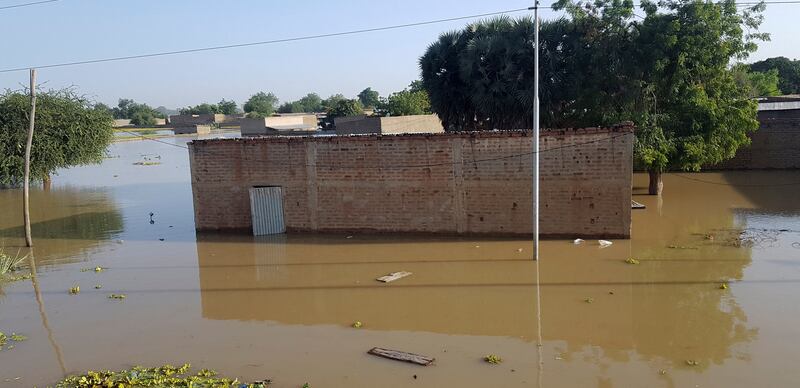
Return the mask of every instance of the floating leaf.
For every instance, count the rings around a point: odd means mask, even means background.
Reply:
[[[722,283],[719,287],[719,289],[725,290],[728,289],[728,284],[726,283]]]
[[[696,360],[688,359],[687,361],[686,359],[686,364],[690,366],[699,366],[700,364],[700,362]]]
[[[484,357],[484,361],[491,364],[499,364],[503,362],[502,358],[498,356],[493,354],[490,354]]]
[[[80,287],[76,285],[76,286],[70,288],[69,290],[69,294],[74,295],[76,295],[80,293]]]
[[[625,263],[629,264],[636,265],[640,264],[640,261],[634,258],[629,258],[625,260]]]
[[[357,321],[352,324],[353,329],[354,328],[361,328],[363,326],[362,322],[358,321]]]
[[[124,294],[111,294],[107,297],[111,299],[116,299],[121,300],[126,298],[126,295]]]
[[[590,297],[586,298],[585,297],[584,301],[589,304],[593,303],[594,301],[594,299]]]

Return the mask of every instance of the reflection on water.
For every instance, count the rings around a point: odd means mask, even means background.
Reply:
[[[307,381],[316,386],[530,386],[541,377],[543,386],[791,386],[800,376],[794,364],[800,353],[791,339],[800,337],[800,304],[793,302],[800,291],[800,238],[800,203],[791,200],[796,186],[767,187],[767,183],[800,181],[799,172],[743,172],[687,175],[707,183],[667,175],[662,199],[643,195],[647,176],[635,176],[635,199],[648,207],[633,212],[633,238],[601,250],[595,242],[543,241],[540,265],[542,316],[537,320],[536,265],[530,259],[530,243],[525,240],[418,236],[302,235],[256,237],[241,235],[194,233],[186,150],[158,143],[127,142],[114,145],[103,165],[63,171],[50,192],[34,191],[34,234],[39,262],[52,264],[39,280],[50,324],[70,371],[186,361],[247,379],[273,378],[278,386],[298,386]],[[0,378],[16,374],[24,378],[9,387],[51,384],[62,373],[40,321],[34,292],[28,282],[5,285],[6,295],[0,299],[0,330],[24,332],[32,338],[12,352],[0,352]],[[0,240],[9,247],[22,245],[18,193],[0,192],[0,225]],[[369,357],[364,351],[376,345],[436,356],[437,366],[423,369]],[[374,280],[379,276],[404,269],[414,275],[386,285]],[[543,375],[539,376],[536,339],[540,324],[543,332]],[[146,167],[133,165],[143,154],[160,156],[161,165]],[[102,273],[81,272],[77,259],[110,268]],[[479,359],[487,353],[499,354],[506,361],[500,366],[486,366]],[[109,302],[107,293],[128,294],[124,302]],[[80,296],[69,296],[66,290],[76,283],[83,287]],[[354,320],[365,323],[361,330],[348,327]],[[628,257],[640,259],[639,266],[624,263]],[[178,146],[187,139],[167,139]]]
[[[53,261],[63,263],[86,260],[91,252],[95,251],[98,246],[120,234],[124,228],[123,219],[113,200],[107,191],[66,186],[55,188],[49,191],[31,190],[31,231],[36,240],[39,260],[45,265]],[[24,247],[24,228],[20,222],[23,218],[21,205],[22,199],[21,190],[0,190],[0,212],[3,216],[0,220],[0,245],[9,251]]]

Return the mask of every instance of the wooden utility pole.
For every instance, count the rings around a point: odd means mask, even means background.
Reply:
[[[30,87],[31,107],[25,152],[24,171],[23,194],[23,207],[26,245],[31,248],[33,245],[31,233],[30,212],[29,184],[30,178],[30,163],[32,143],[35,119],[36,99],[35,89],[36,69],[30,69]]]

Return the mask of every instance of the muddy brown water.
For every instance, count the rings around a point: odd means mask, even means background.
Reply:
[[[633,212],[633,238],[601,250],[594,240],[578,245],[562,240],[543,241],[539,266],[541,286],[536,288],[537,266],[530,258],[531,246],[526,240],[403,236],[296,235],[264,237],[194,233],[187,151],[160,142],[131,141],[112,145],[104,164],[61,171],[49,192],[32,192],[34,234],[40,302],[31,280],[5,284],[0,292],[0,331],[23,333],[30,339],[0,353],[0,387],[26,387],[51,385],[68,372],[187,362],[245,380],[272,378],[275,387],[298,387],[307,382],[314,387],[528,387],[784,387],[800,385],[800,302],[800,172],[742,172],[666,175],[663,198],[646,196],[646,175],[635,176],[635,200],[648,206]],[[13,254],[22,244],[20,191],[0,190],[0,245]],[[377,358],[365,352],[376,345],[436,357],[435,366],[423,367]],[[401,269],[414,274],[391,284],[377,283],[374,278]],[[505,362],[493,366],[481,360],[487,353],[499,355]],[[122,302],[106,298],[112,292],[128,295]],[[181,146],[188,138],[161,139]],[[109,268],[101,273],[80,270],[98,266]],[[74,284],[82,287],[79,295],[67,294]],[[134,166],[146,158],[160,165]],[[640,259],[639,266],[624,263],[628,257]],[[363,323],[361,330],[349,327],[355,320]],[[537,299],[541,299],[541,316],[537,316]],[[537,346],[540,327],[543,346]]]

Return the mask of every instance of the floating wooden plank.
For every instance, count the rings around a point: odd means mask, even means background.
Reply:
[[[401,351],[375,347],[368,351],[368,353],[374,355],[399,361],[412,363],[424,366],[428,366],[435,361],[435,358],[425,356]]]
[[[384,276],[377,278],[376,280],[386,283],[394,281],[410,275],[412,275],[412,273],[410,272],[404,271],[400,271],[398,272],[394,272]]]
[[[631,205],[632,209],[645,209],[646,207],[645,205],[636,201],[632,200],[631,201]]]

